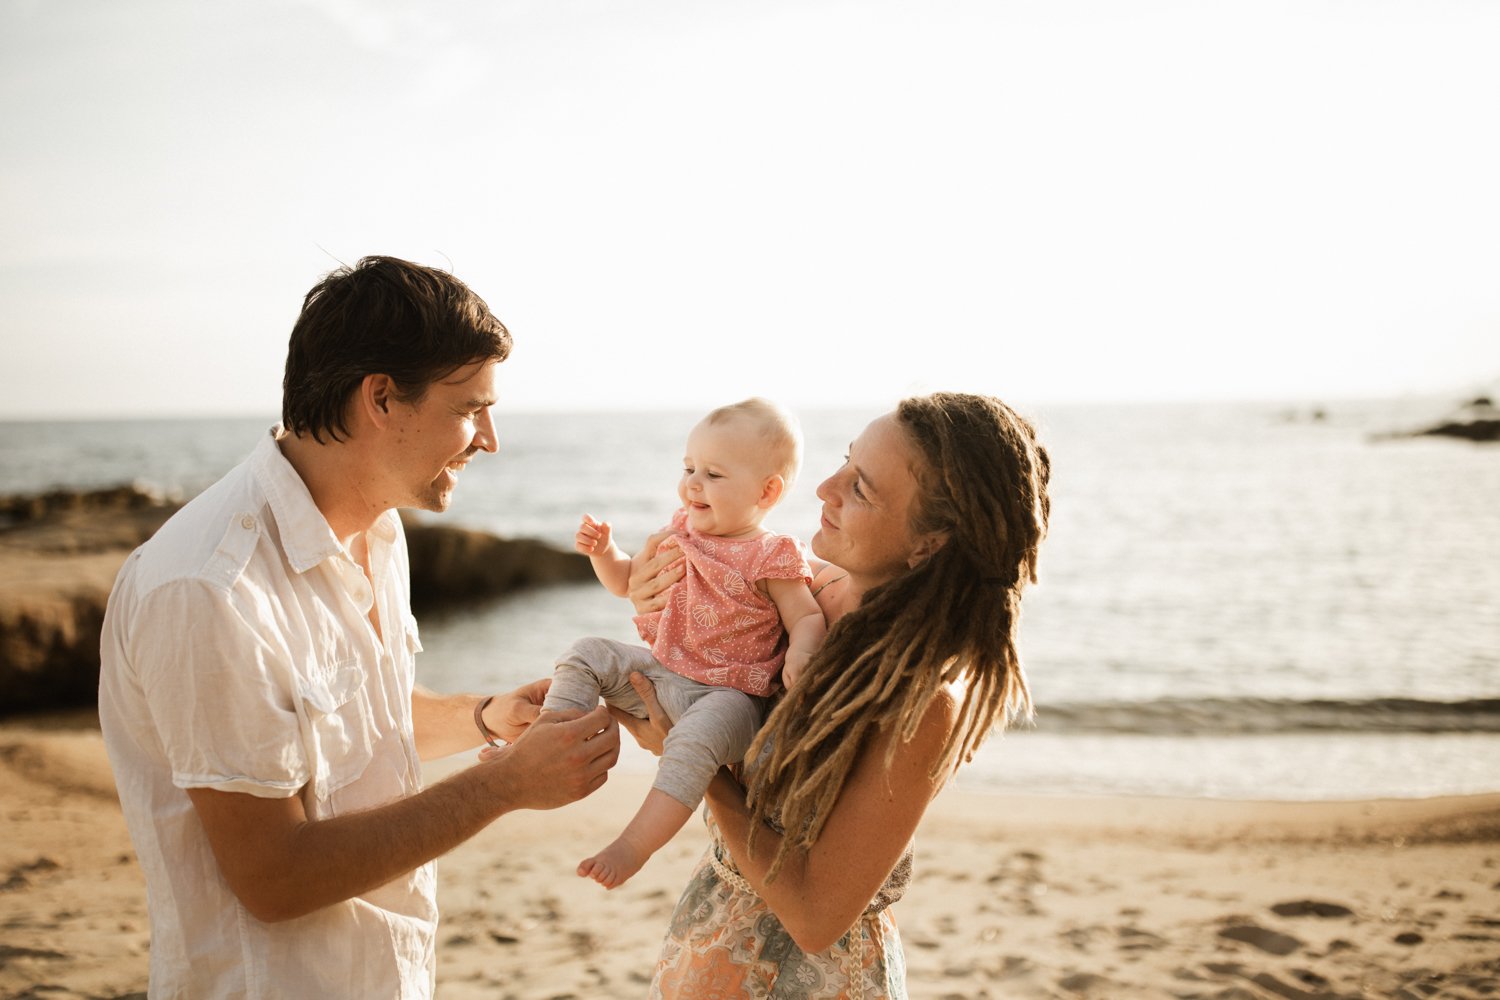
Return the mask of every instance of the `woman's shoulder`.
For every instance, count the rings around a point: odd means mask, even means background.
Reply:
[[[930,727],[945,740],[947,736],[958,724],[961,714],[964,690],[960,682],[939,685],[933,693],[920,724],[923,728]]]
[[[847,575],[839,566],[816,560],[809,562],[813,572],[810,589],[828,621],[832,621],[848,610],[845,604],[845,592],[847,585]]]
[[[844,579],[847,574],[839,567],[827,562],[810,557],[808,561],[812,572],[811,589],[816,593],[823,588],[831,586],[838,581]]]
[[[963,697],[963,688],[953,684],[943,684],[935,690],[909,739],[904,739],[897,733],[887,728],[877,740],[899,740],[895,749],[898,756],[908,756],[919,762],[918,766],[923,769],[932,768],[944,755],[951,738],[961,721]]]

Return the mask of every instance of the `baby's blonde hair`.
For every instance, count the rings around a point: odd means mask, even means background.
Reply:
[[[773,402],[761,397],[752,397],[741,401],[716,408],[704,416],[703,423],[711,426],[739,418],[752,421],[756,424],[760,440],[773,466],[773,471],[785,480],[786,490],[790,489],[799,471],[802,457],[803,441],[799,423],[794,416]]]

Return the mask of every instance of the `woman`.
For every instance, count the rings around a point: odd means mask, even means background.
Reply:
[[[745,785],[722,769],[707,793],[713,842],[676,907],[653,981],[653,997],[905,997],[904,960],[890,907],[910,880],[911,839],[932,797],[992,729],[1031,707],[1015,644],[1021,589],[1035,578],[1037,551],[1048,522],[1048,458],[1029,423],[992,397],[942,393],[903,401],[895,412],[873,421],[852,444],[844,466],[817,488],[824,512],[811,549],[829,564],[818,569],[813,587],[830,627],[825,643],[768,718],[746,758]],[[632,583],[632,597],[642,611],[660,607],[677,575],[666,554],[648,562]],[[624,719],[642,744],[658,752],[667,724],[644,678],[633,678],[652,712],[648,723]]]

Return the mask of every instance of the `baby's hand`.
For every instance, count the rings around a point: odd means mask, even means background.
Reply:
[[[596,521],[588,514],[584,514],[583,518],[575,538],[575,547],[578,552],[590,556],[601,555],[610,549],[612,531],[609,523]]]
[[[805,659],[800,662],[794,664],[789,657],[784,664],[782,672],[782,680],[784,688],[789,689],[794,686],[801,675],[803,666],[805,666]]]

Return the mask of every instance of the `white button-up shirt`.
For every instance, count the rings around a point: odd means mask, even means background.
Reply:
[[[99,716],[130,833],[147,880],[151,924],[150,993],[151,997],[429,997],[434,988],[437,911],[431,863],[366,894],[293,920],[269,925],[250,915],[227,887],[185,789],[206,788],[270,798],[297,795],[313,821],[371,807],[416,792],[422,785],[410,718],[417,633],[409,605],[409,576],[404,535],[395,511],[385,513],[366,534],[374,586],[337,540],[298,475],[279,450],[273,430],[247,460],[186,506],[128,558],[114,586],[103,628]],[[378,608],[379,636],[368,615],[373,603]]]

